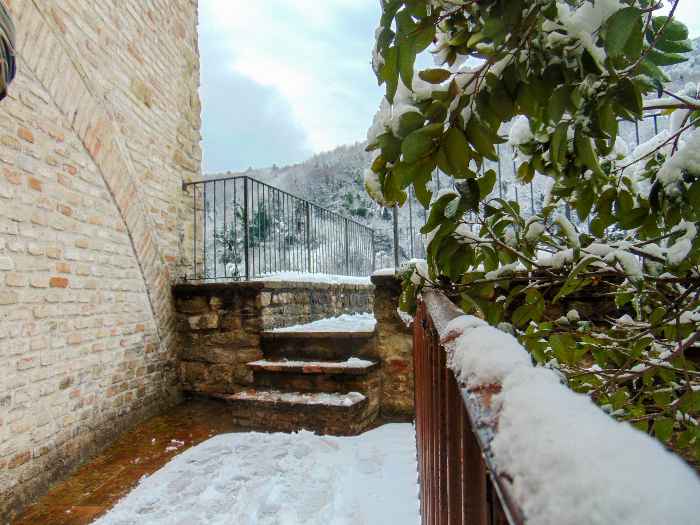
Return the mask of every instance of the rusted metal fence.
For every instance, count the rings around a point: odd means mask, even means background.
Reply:
[[[513,502],[503,478],[498,475],[489,455],[489,444],[494,432],[488,427],[475,427],[472,422],[484,420],[490,411],[490,400],[499,387],[486,388],[478,392],[467,392],[460,387],[453,373],[447,366],[447,354],[443,346],[447,323],[462,313],[443,296],[426,291],[414,325],[414,359],[417,442],[422,523],[426,525],[518,525],[524,522],[520,511]]]

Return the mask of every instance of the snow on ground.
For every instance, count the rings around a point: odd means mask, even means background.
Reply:
[[[275,272],[277,273],[264,274],[253,279],[254,281],[277,282],[298,282],[311,283],[340,284],[371,285],[370,277],[361,277],[316,273],[296,272]]]
[[[273,332],[371,332],[375,330],[376,320],[372,313],[363,313],[361,314],[344,314],[337,317],[322,319],[311,323],[274,329]]]
[[[293,434],[244,433],[220,435],[179,455],[158,472],[143,479],[134,491],[94,525],[356,525],[417,524],[419,519],[414,428],[409,424],[389,424],[356,437],[336,437],[318,436],[308,432]]]

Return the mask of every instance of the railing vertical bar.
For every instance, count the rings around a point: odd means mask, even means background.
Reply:
[[[193,261],[193,279],[197,279],[197,259],[198,255],[197,244],[197,217],[198,213],[197,206],[197,201],[196,197],[197,193],[197,186],[193,186],[193,211],[194,215],[193,222],[193,255],[192,253]]]
[[[459,447],[459,413],[463,408],[454,375],[446,366],[443,370],[447,392],[445,410],[446,414],[447,462],[446,469],[447,488],[447,522],[451,525],[461,525],[461,500],[460,477],[461,473]]]
[[[248,211],[248,179],[247,177],[243,179],[243,187],[244,191],[243,198],[244,199],[243,208],[244,252],[245,276],[246,280],[250,280],[251,275],[250,272],[250,260],[249,253],[250,245]]]
[[[214,210],[213,227],[214,267],[213,277],[218,279],[218,254],[216,233],[217,229],[217,183],[215,180],[213,183],[213,206]]]
[[[448,514],[447,485],[447,463],[446,446],[447,442],[446,391],[446,375],[449,371],[446,364],[446,353],[440,346],[436,350],[438,361],[438,369],[437,367],[439,389],[438,390],[439,395],[437,416],[439,428],[438,433],[438,452],[439,462],[438,466],[439,496],[438,506],[439,510],[439,524],[447,524]]]
[[[393,238],[394,264],[394,268],[397,269],[399,268],[399,246],[398,215],[398,209],[395,205],[392,210],[393,216]]]
[[[466,408],[462,407],[463,422],[462,445],[462,459],[464,467],[463,489],[464,519],[466,523],[477,525],[489,525],[489,515],[487,503],[487,476],[479,445],[471,429],[472,428]]]
[[[207,258],[207,245],[208,215],[208,210],[207,191],[208,183],[204,183],[204,198],[203,202],[204,206],[203,229],[203,274],[206,279],[208,277]]]
[[[223,183],[223,223],[223,234],[222,238],[224,242],[224,249],[225,251],[227,247],[227,243],[231,241],[228,240],[227,219],[227,210],[228,206],[227,199],[227,187],[228,181],[224,180]],[[228,278],[228,263],[224,262],[224,278]],[[224,261],[228,260],[228,258],[224,252]]]

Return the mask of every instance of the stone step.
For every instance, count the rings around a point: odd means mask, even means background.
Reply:
[[[293,360],[341,361],[353,357],[365,359],[376,359],[375,332],[278,332],[268,331],[261,334],[261,346],[264,357],[268,360],[280,360],[284,359]]]
[[[353,357],[343,361],[314,361],[292,360],[260,360],[251,362],[247,364],[254,372],[276,373],[299,374],[330,375],[364,375],[378,368],[378,363],[374,361],[366,360]]]
[[[245,390],[234,394],[218,395],[214,396],[226,402],[231,409],[235,424],[254,430],[281,432],[292,432],[304,429],[322,434],[337,435],[354,435],[362,432],[372,424],[377,415],[377,409],[371,406],[366,396],[358,392],[340,393],[298,392],[286,392],[278,390],[257,388]]]

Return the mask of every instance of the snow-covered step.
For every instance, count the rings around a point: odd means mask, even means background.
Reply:
[[[303,374],[312,374],[335,375],[343,374],[352,375],[363,375],[377,368],[378,362],[352,357],[342,361],[269,360],[260,360],[248,363],[248,366],[256,372]]]
[[[363,394],[356,392],[351,392],[346,394],[326,393],[285,392],[273,390],[263,390],[249,389],[226,397],[228,401],[249,401],[270,404],[275,404],[279,403],[293,405],[312,406],[339,407],[351,407],[367,400]]]
[[[278,432],[291,432],[305,429],[323,434],[342,435],[354,435],[360,433],[369,427],[376,417],[378,407],[374,403],[370,404],[366,395],[354,391],[347,393],[306,392],[282,391],[273,389],[258,388],[245,390],[237,393],[217,396],[230,406],[235,423],[248,429]]]

